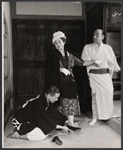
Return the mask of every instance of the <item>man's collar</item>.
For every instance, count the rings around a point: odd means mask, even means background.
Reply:
[[[97,43],[93,43],[97,46],[100,47],[103,43],[102,41],[99,46]]]

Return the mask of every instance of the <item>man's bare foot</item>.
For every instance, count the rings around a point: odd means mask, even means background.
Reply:
[[[117,118],[117,114],[116,116],[114,113],[113,118]]]
[[[97,119],[93,119],[89,124],[90,125],[94,125],[97,121]]]
[[[19,139],[20,137],[19,133],[16,131],[13,133],[8,135],[7,138],[14,138]]]

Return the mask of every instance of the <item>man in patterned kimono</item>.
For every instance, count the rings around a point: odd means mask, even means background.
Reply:
[[[117,117],[114,114],[113,95],[113,87],[112,78],[113,72],[117,72],[120,71],[120,67],[119,67],[114,53],[112,49],[109,45],[104,44],[102,41],[104,38],[103,31],[100,29],[98,29],[94,31],[93,39],[94,43],[89,44],[85,45],[81,57],[84,61],[95,60],[95,63],[99,65],[94,65],[86,66],[88,75],[89,76],[90,86],[92,90],[92,102],[93,120],[88,124],[90,125],[94,125],[97,121],[97,119],[102,120],[106,120],[113,117]]]
[[[54,102],[57,101],[60,94],[58,89],[54,86],[52,86],[47,88],[44,95],[40,95],[35,98],[28,100],[15,114],[12,120],[12,124],[15,130],[14,133],[9,135],[8,137],[13,138],[22,139],[26,139],[32,141],[44,140],[49,134],[51,132],[55,129],[61,129],[67,132],[67,133],[71,130],[67,128],[69,127],[64,126],[65,122],[68,119],[60,113],[53,105]]]

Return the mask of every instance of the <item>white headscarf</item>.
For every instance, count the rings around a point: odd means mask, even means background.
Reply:
[[[54,33],[53,36],[52,43],[54,44],[55,41],[60,38],[63,37],[66,39],[66,37],[64,33],[60,31],[58,31]]]

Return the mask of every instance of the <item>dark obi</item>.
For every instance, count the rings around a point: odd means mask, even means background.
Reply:
[[[70,75],[66,75],[68,76],[63,75],[63,73],[61,73],[62,78],[61,89],[61,96],[64,97],[69,98],[73,98],[77,99],[77,84],[73,77]]]

